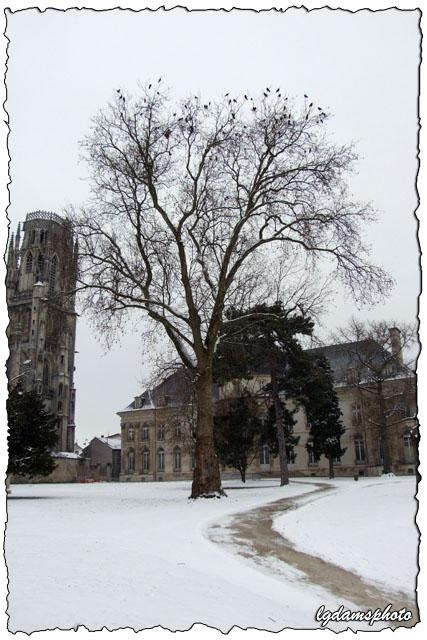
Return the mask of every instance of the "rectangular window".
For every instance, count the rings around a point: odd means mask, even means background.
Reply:
[[[308,453],[308,464],[310,465],[314,465],[318,464],[318,461],[315,459],[314,452],[309,450]]]
[[[360,425],[362,421],[362,412],[360,403],[357,402],[352,404],[351,408],[353,425]]]
[[[259,461],[260,459],[260,465],[269,465],[270,463],[270,452],[269,447],[268,445],[264,445],[260,450],[260,456]]]
[[[163,449],[159,449],[157,453],[157,470],[163,472],[164,470],[164,451]]]
[[[163,424],[158,426],[157,435],[158,440],[164,440],[165,438],[165,424],[164,426]]]
[[[363,438],[359,437],[356,437],[354,442],[355,448],[355,453],[356,463],[363,463],[366,461],[365,454],[365,447],[364,443]]]
[[[142,455],[143,461],[142,459],[143,465],[143,472],[148,472],[149,470],[149,452],[146,448],[143,452],[143,457]]]

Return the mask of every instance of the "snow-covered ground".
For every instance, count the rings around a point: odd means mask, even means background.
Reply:
[[[279,488],[277,480],[249,481],[245,486],[236,481],[225,482],[228,498],[193,501],[189,500],[190,484],[186,482],[66,485],[14,485],[8,504],[8,521],[5,547],[9,578],[9,630],[30,632],[58,627],[63,629],[84,625],[90,629],[130,627],[138,630],[159,625],[172,630],[185,630],[198,621],[226,632],[235,625],[275,631],[288,627],[307,629],[317,627],[315,612],[323,604],[332,611],[341,605],[356,610],[361,607],[335,597],[324,589],[300,580],[294,568],[282,576],[260,569],[251,562],[208,540],[205,534],[210,524],[221,523],[229,514],[244,511],[284,497],[303,496],[317,487],[313,482],[293,482],[287,487]],[[305,545],[312,534],[319,552],[321,537],[329,536],[329,559],[345,566],[346,558],[339,548],[353,537],[360,553],[352,553],[353,560],[369,552],[359,532],[368,521],[373,541],[383,530],[384,513],[389,511],[388,524],[399,531],[399,549],[395,548],[396,536],[390,535],[389,554],[397,554],[402,549],[399,566],[410,565],[413,577],[417,541],[414,532],[414,479],[398,478],[381,483],[371,479],[352,484],[347,481],[336,481],[334,494],[325,493],[308,508],[294,511],[275,524],[294,540],[297,536]],[[365,575],[368,570],[361,561],[355,568]],[[410,572],[405,571],[403,580],[408,587]],[[345,629],[348,624],[340,623],[334,629]],[[304,512],[308,520],[295,521]],[[316,510],[317,518],[313,525],[312,509]],[[326,529],[330,522],[335,523],[331,530]],[[291,523],[294,528],[292,537],[289,532]]]
[[[299,550],[322,558],[360,575],[366,580],[390,591],[406,592],[409,596],[414,595],[416,575],[418,571],[418,532],[415,522],[416,506],[415,495],[415,479],[411,477],[386,477],[382,478],[365,478],[357,482],[341,478],[331,483],[338,488],[305,505],[303,500],[297,509],[275,519],[273,527]]]

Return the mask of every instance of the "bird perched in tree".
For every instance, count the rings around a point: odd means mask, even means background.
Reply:
[[[312,101],[309,105],[309,109],[310,108],[313,106],[313,102]]]
[[[263,93],[264,97],[268,97],[268,94],[264,92]]]
[[[169,138],[171,134],[171,130],[169,129],[167,129],[164,134],[164,137],[165,135],[166,139],[170,139]]]
[[[308,95],[306,94],[304,94],[304,98],[308,98]]]
[[[148,86],[148,87],[150,90],[152,86],[151,82]]]
[[[256,106],[252,107],[252,111],[256,111],[256,107],[254,107]]]
[[[158,79],[158,83],[160,83],[162,79],[160,76]]]
[[[248,96],[245,94],[244,96],[245,100],[248,100]]]
[[[270,89],[267,87],[266,86],[266,90],[269,94],[270,93]]]

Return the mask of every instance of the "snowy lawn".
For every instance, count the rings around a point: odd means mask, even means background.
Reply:
[[[323,603],[333,611],[341,604],[350,607],[351,603],[338,601],[323,588],[298,581],[291,567],[288,581],[258,569],[252,564],[207,540],[204,533],[210,523],[219,522],[228,514],[253,508],[284,497],[300,496],[316,488],[313,483],[293,482],[287,487],[279,488],[277,480],[241,482],[224,482],[229,498],[189,501],[190,482],[65,485],[14,485],[8,504],[8,521],[5,546],[9,578],[9,630],[29,632],[57,627],[65,629],[83,625],[90,629],[130,627],[138,630],[159,625],[172,630],[185,630],[198,621],[226,632],[234,625],[277,631],[286,627],[313,628],[318,626],[314,619],[315,612]],[[394,510],[394,496],[399,500],[392,525],[398,527],[411,565],[415,557],[416,540],[412,528],[414,505],[412,499],[414,482],[399,479],[384,485],[387,491],[374,484],[375,498],[370,498],[368,480],[356,484],[337,482],[337,495],[326,494],[305,511],[310,524],[299,526],[300,533],[315,530],[316,551],[329,521],[335,497],[338,515],[348,499],[356,499],[351,520],[346,511],[346,535],[335,530],[329,535],[338,535],[340,541],[352,536],[352,528],[368,511],[360,505],[388,501],[390,512]],[[377,534],[378,518],[369,511],[372,540]],[[312,509],[318,509],[315,524],[310,518]],[[330,546],[338,555],[340,544],[333,542]],[[328,513],[319,515],[323,503],[328,506]],[[339,623],[334,628],[346,628],[347,624]],[[405,490],[408,505],[403,505]],[[288,516],[298,517],[298,510]],[[336,563],[340,556],[332,554]]]
[[[414,595],[417,569],[418,532],[415,524],[416,502],[414,497],[416,485],[415,477],[361,478],[358,482],[342,478],[331,482],[337,490],[321,494],[318,499],[276,518],[273,527],[294,544],[297,549],[339,565],[360,575],[366,580],[390,591],[400,591]]]

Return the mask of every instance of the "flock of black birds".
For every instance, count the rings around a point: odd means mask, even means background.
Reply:
[[[280,99],[282,98],[281,90],[278,87],[273,94],[270,88],[266,87],[263,93],[264,98],[268,98],[273,95]],[[318,112],[316,122],[322,124],[327,115],[319,105],[317,108]],[[231,98],[229,92],[226,92],[223,97],[228,98],[228,103],[231,107],[232,103],[238,104],[238,100],[235,98]],[[121,99],[123,106],[125,102],[125,98],[120,89],[116,89],[120,101]],[[287,117],[287,124],[291,125],[292,121],[290,113],[282,115],[283,119]],[[169,127],[164,134],[165,139],[169,139],[172,133],[171,129]],[[192,120],[188,117],[179,117],[177,122],[182,122],[183,120],[188,123]],[[203,105],[204,110],[208,110],[211,105],[211,101]],[[247,94],[244,94],[245,101],[249,100],[253,102],[253,98],[248,96]],[[308,106],[309,111],[315,105],[311,101]],[[194,132],[194,128],[192,124],[189,128],[190,134]],[[257,108],[254,104],[251,109],[253,113],[257,111]],[[148,86],[148,90],[152,90],[153,84],[149,82]],[[231,111],[231,116],[234,120],[236,116],[235,112]],[[308,95],[304,93],[304,99],[308,101]],[[163,77],[159,77],[157,82],[161,83]],[[306,113],[305,120],[307,121],[310,114]],[[194,96],[194,100],[199,100],[199,96]],[[188,109],[190,105],[186,104],[183,106]],[[284,101],[288,101],[288,97],[284,97]],[[286,104],[284,107],[284,112],[286,112]],[[177,114],[176,112],[173,114],[174,118]],[[160,95],[159,90],[156,94]]]

